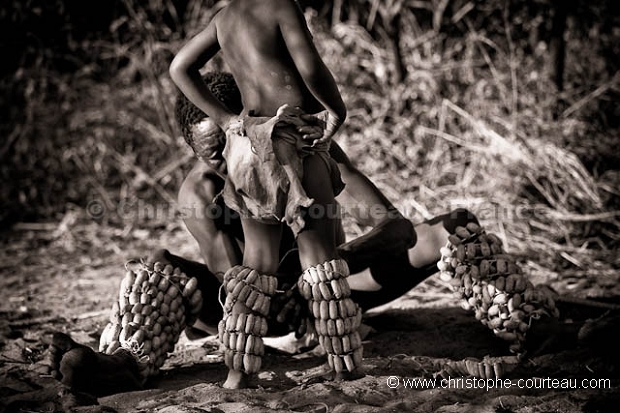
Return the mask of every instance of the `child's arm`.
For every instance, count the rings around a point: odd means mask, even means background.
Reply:
[[[199,70],[221,49],[217,39],[216,24],[217,14],[205,29],[189,41],[177,54],[170,65],[169,72],[173,81],[181,91],[191,102],[205,113],[225,131],[226,131],[231,123],[237,119],[237,115],[225,107],[210,91],[202,79]]]
[[[300,9],[292,0],[278,2],[277,16],[281,32],[289,53],[306,86],[313,95],[325,108],[328,112],[324,135],[316,143],[329,140],[343,123],[346,117],[346,108],[339,92],[333,76],[320,57],[314,44],[303,15]]]

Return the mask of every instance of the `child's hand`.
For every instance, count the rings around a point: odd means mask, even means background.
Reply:
[[[302,138],[307,141],[314,141],[322,138],[324,133],[324,128],[322,125],[310,124],[305,124],[305,125],[297,127],[297,131],[302,134]],[[306,116],[312,116],[310,115],[303,115]]]
[[[331,142],[332,137],[343,122],[326,110],[313,115],[304,113],[302,109],[285,104],[279,108],[276,115],[279,122],[289,125],[296,126],[298,132],[302,134],[303,140],[312,142],[308,149],[317,150],[328,150]]]
[[[312,147],[315,148],[325,146],[329,148],[333,136],[338,128],[341,126],[342,122],[339,121],[327,111],[322,111],[317,114],[311,115],[305,114],[301,116],[301,119],[308,123],[307,131],[298,129],[300,132],[305,133],[304,139],[308,140],[312,140]]]
[[[323,138],[324,133],[325,129],[325,121],[319,117],[315,115],[304,114],[299,117],[304,121],[304,125],[297,128],[299,133],[302,133],[302,138],[307,141],[312,141],[312,147],[315,147],[318,142],[317,141]]]
[[[302,139],[305,141],[310,141],[313,143],[305,148],[311,152],[317,150],[328,149],[328,145],[325,149],[321,147],[320,142],[324,135],[325,121],[315,115],[308,115],[300,107],[293,107],[287,104],[280,106],[277,112],[278,123],[295,126],[298,133],[302,134]]]

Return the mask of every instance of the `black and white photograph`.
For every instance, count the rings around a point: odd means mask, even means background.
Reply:
[[[37,413],[422,412],[470,413],[618,412],[620,404],[620,148],[620,1],[609,0],[5,0],[0,7],[0,179],[0,413]]]

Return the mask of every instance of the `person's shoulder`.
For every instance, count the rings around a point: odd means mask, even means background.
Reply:
[[[217,27],[219,21],[220,21],[224,11],[227,7],[227,5],[224,5],[219,7],[215,7],[210,10],[210,15],[208,18],[208,27],[213,27],[213,28]]]

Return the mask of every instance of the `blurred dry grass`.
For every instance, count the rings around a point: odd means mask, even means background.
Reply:
[[[421,24],[414,9],[400,9],[400,52],[407,75],[402,82],[395,81],[396,63],[385,37],[373,37],[366,28],[382,9],[402,2],[358,2],[372,6],[367,21],[344,22],[333,12],[330,26],[313,11],[307,15],[319,49],[338,80],[350,115],[338,139],[354,162],[412,219],[419,221],[461,205],[474,211],[491,230],[499,233],[510,251],[520,256],[538,280],[564,279],[566,288],[582,279],[602,281],[620,267],[620,184],[615,147],[620,139],[617,102],[620,80],[618,73],[610,73],[598,43],[602,37],[594,29],[568,40],[567,88],[560,97],[563,105],[556,120],[557,94],[544,71],[546,53],[544,43],[528,44],[527,22],[509,23],[500,2],[467,2],[453,14],[446,30],[440,30],[436,21],[442,2],[425,3],[435,20],[434,25]],[[46,52],[34,63],[0,82],[6,101],[17,99],[1,146],[2,222],[7,231],[3,243],[23,243],[24,249],[33,243],[33,236],[23,237],[24,231],[45,232],[44,243],[62,241],[63,248],[78,248],[83,254],[120,253],[124,237],[147,228],[166,239],[165,232],[182,227],[174,208],[176,192],[194,160],[174,122],[172,104],[176,92],[165,70],[175,50],[210,19],[209,1],[190,1],[181,32],[172,31],[156,20],[153,12],[170,6],[169,0],[125,1],[129,14],[113,23],[109,39],[88,41],[74,46],[98,55],[96,63],[88,63],[73,73],[62,73],[47,64]],[[365,231],[348,219],[348,231],[351,236]],[[93,215],[93,201],[103,210]],[[139,215],[136,208],[153,212]]]

